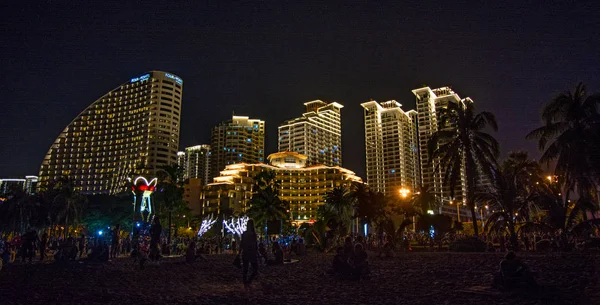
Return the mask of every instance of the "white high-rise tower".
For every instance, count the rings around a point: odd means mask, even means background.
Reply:
[[[365,139],[367,182],[371,190],[381,192],[387,195],[398,195],[401,189],[405,189],[414,192],[420,181],[419,165],[417,144],[416,121],[417,113],[413,110],[405,112],[401,108],[401,104],[393,100],[381,103],[374,101],[365,102],[360,105],[364,108],[365,130]]]

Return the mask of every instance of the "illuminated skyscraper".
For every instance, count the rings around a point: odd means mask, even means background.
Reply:
[[[118,193],[128,190],[127,179],[137,174],[153,176],[157,168],[161,166],[176,163],[179,138],[183,80],[174,74],[158,71],[152,71],[133,78],[112,90],[95,101],[76,117],[61,133],[51,146],[42,163],[39,176],[39,184],[43,190],[49,183],[62,177],[66,177],[72,180],[77,190],[85,194]]]
[[[439,164],[439,158],[432,159],[429,155],[427,146],[432,135],[440,129],[438,115],[439,109],[446,107],[449,102],[463,103],[470,98],[462,99],[448,87],[444,87],[436,89],[430,89],[428,86],[411,91],[416,95],[416,104],[418,115],[420,159],[421,165],[422,183],[424,187],[430,188],[435,195],[446,204],[452,201],[461,203],[465,197],[466,188],[464,176],[464,163],[461,171],[463,174],[454,191],[454,198],[451,197],[450,187],[444,184],[444,169]],[[448,129],[457,127],[451,124],[441,128]]]
[[[412,191],[416,190],[420,181],[416,126],[417,113],[413,110],[405,112],[401,109],[401,104],[393,100],[379,104],[375,100],[360,104],[364,108],[365,130],[365,141],[367,180],[370,189],[390,195],[398,196],[401,189],[406,189]]]
[[[209,183],[210,171],[210,145],[203,144],[185,148],[185,150],[178,152],[178,164],[182,170],[182,175],[181,179],[184,180],[191,178],[198,178],[201,182],[204,185]]]
[[[211,137],[210,176],[211,179],[218,176],[220,172],[228,165],[239,163],[260,163],[264,162],[264,146],[265,122],[258,119],[251,119],[245,116],[233,116],[231,120],[223,122],[213,128]]]
[[[343,106],[337,102],[329,103],[329,104],[319,100],[309,102],[303,104],[306,106],[306,111],[301,117],[289,120],[285,122],[279,128],[279,137],[278,146],[280,152],[287,151],[295,152],[308,156],[307,165],[322,164],[329,166],[342,166],[341,125],[341,120],[340,111]]]

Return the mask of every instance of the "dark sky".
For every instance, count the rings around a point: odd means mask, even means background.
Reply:
[[[301,115],[304,102],[316,99],[339,102],[345,106],[342,112],[344,165],[364,177],[364,135],[361,103],[371,98],[381,101],[396,99],[408,110],[414,108],[414,98],[410,90],[424,84],[431,87],[450,86],[463,97],[470,96],[479,109],[496,113],[500,128],[495,137],[501,142],[503,152],[524,148],[539,157],[535,142],[523,139],[526,133],[539,125],[540,109],[552,96],[583,81],[592,92],[600,92],[600,2],[517,1],[513,6],[500,1],[468,1],[464,3],[436,3],[397,1],[398,6],[346,1],[336,4],[285,2],[223,4],[221,0],[209,5],[194,3],[203,1],[166,1],[164,5],[145,0],[122,6],[116,1],[95,1],[79,7],[51,1],[3,1],[0,5],[0,177],[37,174],[41,162],[51,143],[70,121],[98,97],[131,78],[153,69],[173,72],[184,79],[181,147],[209,142],[210,127],[233,113],[267,120],[267,153],[277,149],[277,127],[282,121]]]

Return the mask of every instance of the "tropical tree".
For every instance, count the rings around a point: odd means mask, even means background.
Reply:
[[[54,186],[54,190],[56,191],[55,196],[53,199],[52,206],[53,212],[55,216],[56,223],[64,226],[64,237],[68,237],[69,228],[72,223],[75,227],[79,222],[84,208],[87,203],[87,198],[76,190],[73,180],[66,177],[63,177],[58,180]]]
[[[340,235],[345,235],[347,234],[354,216],[354,199],[349,189],[345,185],[340,187],[336,187],[327,193],[324,198],[325,201],[324,208],[333,212],[335,221],[338,225],[338,231]]]
[[[442,203],[439,198],[437,198],[430,188],[425,186],[421,186],[417,192],[412,196],[411,201],[412,207],[415,211],[417,213],[421,215],[427,214],[429,210],[430,211],[438,212],[440,207],[441,207]]]
[[[174,211],[184,205],[183,194],[184,190],[182,182],[177,178],[181,175],[182,168],[175,164],[173,165],[166,165],[159,168],[157,172],[158,180],[157,191],[155,194],[157,201],[162,203],[167,211],[168,217],[168,244],[171,244],[172,228],[172,215]]]
[[[18,187],[15,187],[8,190],[5,201],[1,202],[0,209],[0,229],[5,232],[23,233],[26,220],[24,217],[24,207],[31,201],[31,197]]]
[[[278,182],[275,178],[275,173],[271,171],[264,171],[254,176],[254,182],[253,193],[250,202],[250,207],[247,211],[247,213],[258,225],[266,225],[270,221],[281,221],[288,217],[289,203],[279,197],[279,190],[280,186]]]
[[[544,125],[530,132],[526,137],[532,139],[538,139],[539,148],[544,152],[539,162],[548,164],[556,162],[554,174],[561,178],[563,190],[569,198],[571,192],[577,191],[580,197],[593,197],[585,200],[591,200],[595,195],[596,187],[600,181],[600,154],[600,114],[599,110],[600,100],[600,93],[588,95],[583,84],[579,83],[573,92],[568,91],[560,94],[550,101],[543,109],[542,118]]]
[[[533,196],[535,191],[536,184],[542,180],[540,166],[535,160],[531,160],[526,152],[512,152],[498,169],[494,171],[491,181],[491,188],[483,190],[476,195],[477,201],[487,202],[492,209],[493,213],[489,215],[483,231],[490,233],[502,234],[509,233],[510,237],[510,241],[514,249],[518,249],[518,239],[516,227],[517,222],[528,220],[529,208],[532,203]]]
[[[557,234],[562,242],[563,247],[567,246],[569,236],[583,236],[583,233],[590,232],[594,229],[600,229],[600,219],[585,220],[584,216],[585,212],[592,203],[589,197],[581,197],[576,200],[570,200],[567,195],[563,194],[561,190],[565,182],[559,178],[558,181],[549,181],[541,183],[534,201],[537,206],[545,211],[541,219],[526,222],[521,226],[520,230],[524,232],[545,232]]]
[[[444,183],[450,187],[451,192],[450,196],[454,197],[454,188],[460,184],[463,177],[466,181],[466,204],[471,211],[475,236],[478,236],[477,216],[474,199],[478,180],[483,174],[489,176],[495,165],[496,159],[499,153],[499,146],[497,141],[488,133],[484,131],[486,127],[491,127],[494,131],[498,130],[494,114],[485,111],[475,114],[474,103],[466,99],[459,102],[448,102],[447,106],[439,109],[439,130],[433,134],[428,144],[429,155],[440,163],[435,168],[441,167],[444,172]]]

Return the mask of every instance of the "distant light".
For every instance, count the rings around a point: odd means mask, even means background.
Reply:
[[[427,214],[434,215],[434,211],[432,210],[427,210]]]
[[[139,227],[140,227],[140,223],[136,223],[136,226]]]
[[[101,231],[100,229],[98,232],[98,236],[99,234],[101,236],[103,233],[102,229]]]
[[[367,236],[368,234],[368,227],[367,223],[365,223],[363,228],[364,230],[364,235]]]

